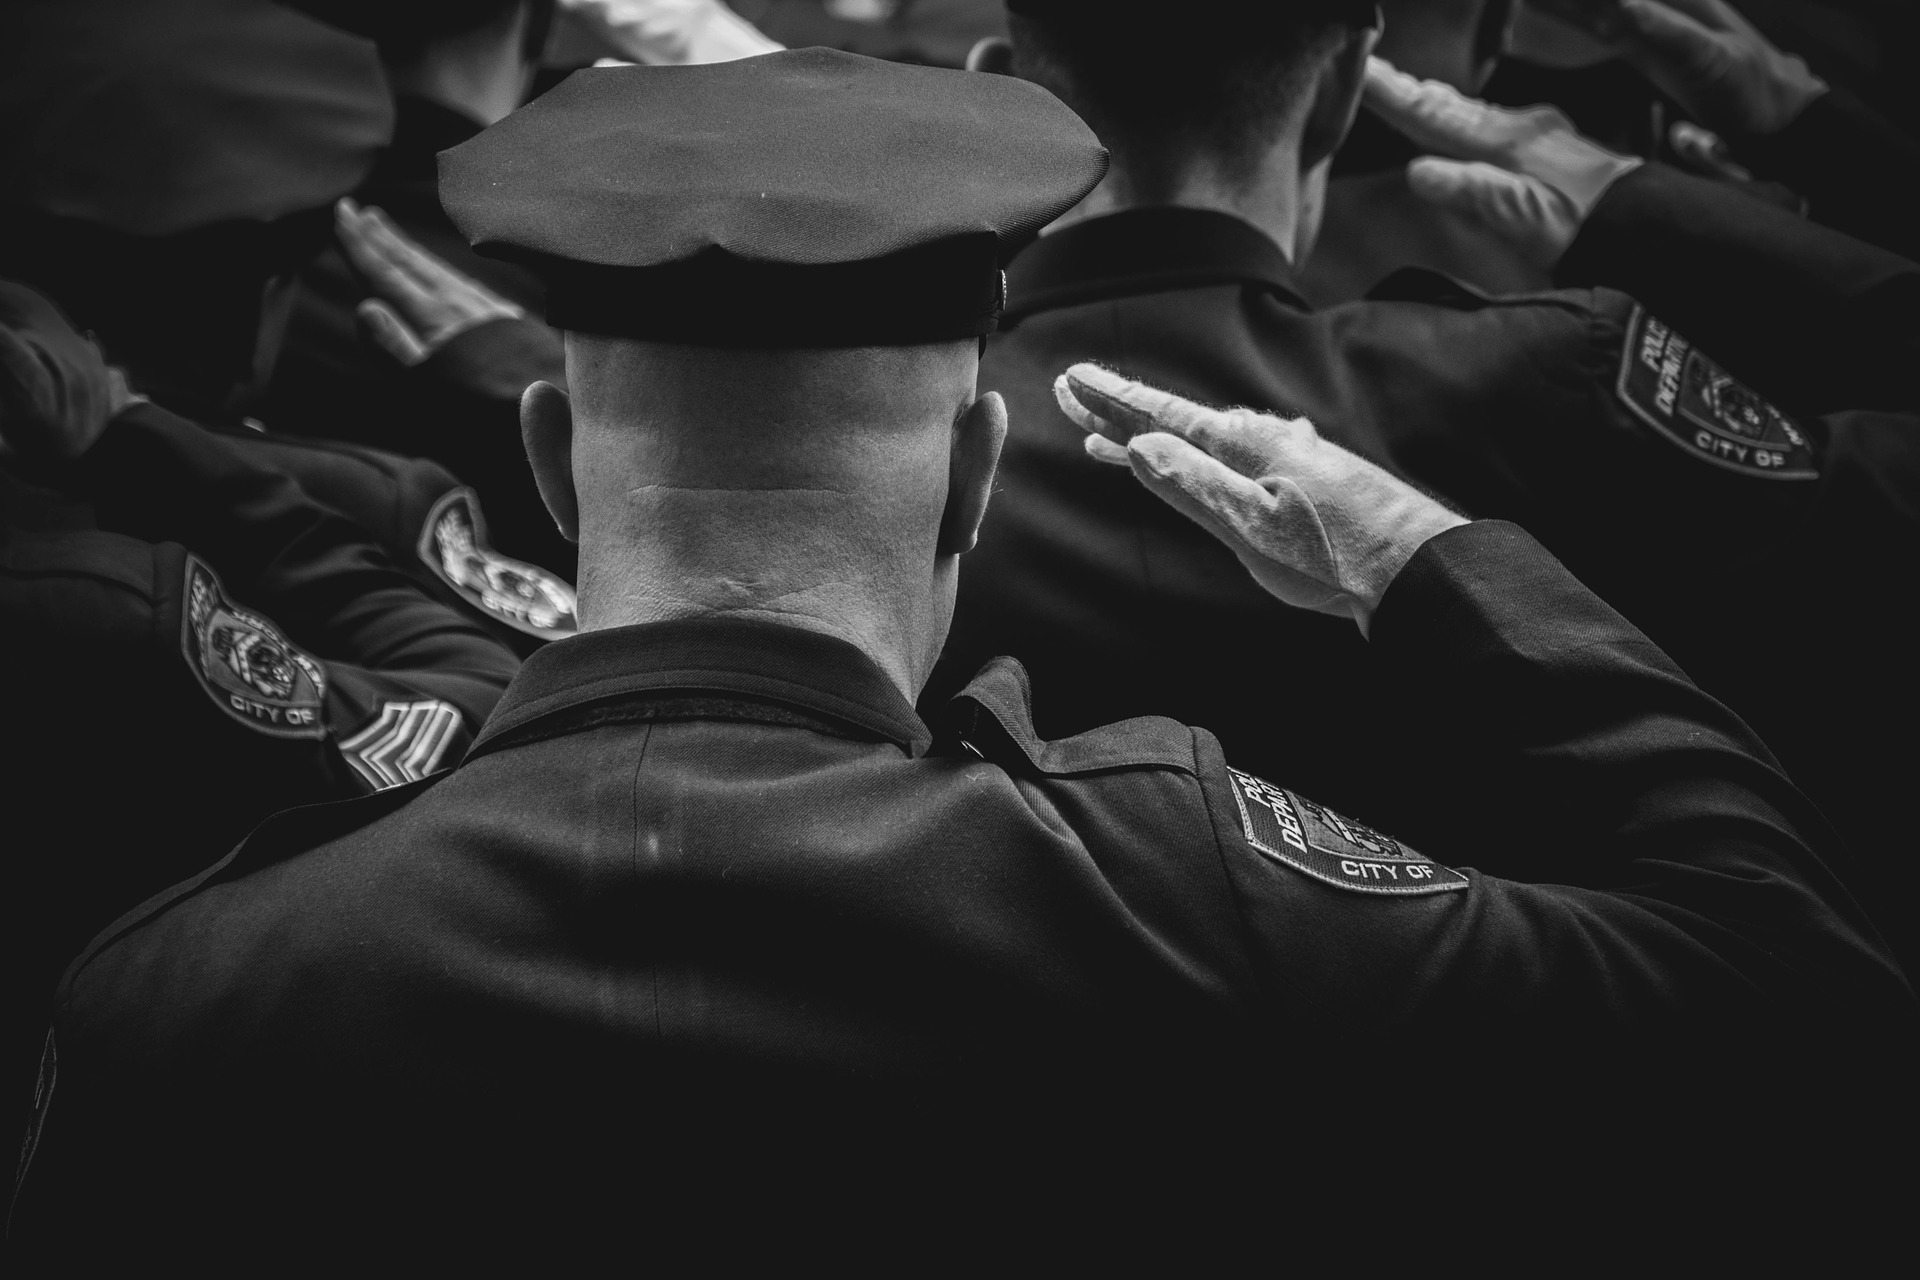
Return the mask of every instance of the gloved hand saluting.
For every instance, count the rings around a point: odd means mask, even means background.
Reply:
[[[1285,420],[1244,409],[1212,410],[1084,362],[1070,367],[1055,383],[1055,396],[1067,416],[1089,433],[1086,450],[1099,460],[1130,467],[1147,488],[1225,543],[1265,589],[1289,605],[1355,620],[1364,635],[1387,588],[1425,540],[1467,521],[1400,479],[1319,436],[1306,419]]]
[[[32,462],[62,462],[78,458],[92,446],[111,419],[126,406],[142,399],[130,392],[120,371],[107,365],[92,341],[77,333],[52,303],[24,285],[0,280],[0,446]]]
[[[1725,0],[1621,0],[1622,48],[1629,61],[1707,127],[1733,138],[1768,136],[1785,128],[1830,87],[1799,57],[1779,50]]]
[[[1369,59],[1364,100],[1371,111],[1423,149],[1437,153],[1410,162],[1408,184],[1422,199],[1474,219],[1509,240],[1535,265],[1550,272],[1571,245],[1589,213],[1613,183],[1642,164],[1641,159],[1618,155],[1581,135],[1559,109],[1543,106],[1514,110],[1488,105],[1441,83],[1415,79],[1377,58]]]

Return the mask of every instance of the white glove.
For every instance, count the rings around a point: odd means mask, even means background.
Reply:
[[[1468,522],[1409,484],[1323,438],[1306,419],[1285,420],[1244,409],[1215,411],[1087,363],[1075,364],[1055,381],[1055,396],[1067,416],[1088,433],[1087,450],[1095,459],[1130,467],[1147,488],[1226,544],[1266,590],[1289,605],[1355,620],[1364,635],[1387,588],[1421,545],[1436,534]]]
[[[719,0],[560,0],[561,7],[581,20],[633,60],[651,65],[679,65],[728,61],[781,50],[784,46],[769,39]]]
[[[1711,129],[1736,136],[1767,136],[1785,128],[1830,87],[1799,57],[1781,51],[1724,0],[1622,0],[1623,42],[1628,59],[1652,81]]]
[[[1474,220],[1512,242],[1535,266],[1550,272],[1572,243],[1591,210],[1614,182],[1644,163],[1639,158],[1620,156],[1582,136],[1559,109],[1542,106],[1511,111],[1470,98],[1439,82],[1418,80],[1373,57],[1368,64],[1365,101],[1370,110],[1421,148],[1438,153],[1411,161],[1407,174],[1410,187],[1421,198]]]

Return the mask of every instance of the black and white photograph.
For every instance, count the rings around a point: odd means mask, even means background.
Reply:
[[[1920,794],[1920,6],[1909,0],[0,0],[0,1126],[18,1148],[0,1263],[7,1275],[949,1276],[1898,1275],[1920,1266],[1920,841],[1908,803]]]

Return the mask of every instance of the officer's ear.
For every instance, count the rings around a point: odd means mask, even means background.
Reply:
[[[967,56],[965,64],[966,70],[974,72],[987,72],[1005,75],[1013,75],[1013,47],[1005,37],[989,36],[981,39],[972,46]]]
[[[1336,48],[1320,64],[1302,136],[1301,169],[1304,174],[1332,155],[1345,139],[1359,110],[1365,85],[1367,61],[1380,39],[1385,19],[1376,6],[1373,26],[1344,28]]]
[[[997,392],[987,392],[959,414],[955,421],[951,447],[948,495],[941,526],[937,552],[942,555],[961,555],[973,549],[977,542],[979,529],[986,513],[998,461],[1009,425],[1004,402]]]
[[[570,542],[578,542],[578,506],[572,471],[572,420],[569,394],[544,381],[531,384],[522,395],[520,413],[523,441],[540,495],[562,535]]]

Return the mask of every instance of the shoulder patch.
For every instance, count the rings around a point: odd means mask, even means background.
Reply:
[[[420,780],[442,768],[452,748],[470,741],[460,710],[449,703],[434,699],[415,701],[386,701],[377,717],[339,745],[343,756],[375,791]]]
[[[424,523],[417,551],[428,568],[472,606],[524,633],[548,640],[570,637],[577,629],[575,588],[543,568],[499,554],[486,541],[485,526],[474,490],[462,487],[449,491],[436,502]]]
[[[1318,880],[1352,891],[1396,896],[1419,895],[1467,889],[1471,883],[1462,873],[1433,862],[1388,836],[1254,776],[1229,768],[1231,786],[1247,840],[1255,849]]]
[[[232,717],[258,732],[280,738],[323,738],[327,731],[322,717],[327,681],[322,665],[289,642],[271,621],[229,601],[217,576],[207,565],[191,555],[187,556],[181,645],[188,665],[211,699]]]
[[[1616,389],[1620,400],[1664,438],[1712,465],[1744,475],[1783,480],[1816,480],[1818,472],[1806,434],[1789,416],[1731,376],[1671,328],[1636,305],[1628,324]]]

